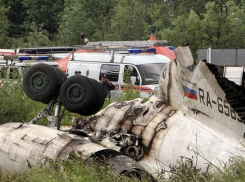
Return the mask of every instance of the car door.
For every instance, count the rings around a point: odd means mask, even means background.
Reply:
[[[75,71],[79,71],[80,66],[81,62],[71,61],[70,63],[69,61],[68,70],[67,68],[67,73],[69,77],[73,75],[75,75]]]
[[[121,73],[121,68],[120,64],[116,64],[104,63],[106,64],[101,64],[99,76],[99,80],[101,81],[101,77],[104,73],[105,74],[109,75],[109,78],[110,82],[114,84],[115,85],[115,89],[111,91],[111,98],[115,98],[117,94],[119,94],[121,92],[120,87],[120,83],[122,78],[120,77],[122,77],[120,73]]]

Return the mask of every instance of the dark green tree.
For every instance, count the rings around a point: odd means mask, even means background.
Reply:
[[[7,7],[0,4],[0,48],[7,48],[11,45],[9,45],[9,40],[7,35],[9,26],[9,22],[6,14],[8,10],[8,8]]]
[[[118,3],[115,7],[115,14],[112,18],[111,20],[110,33],[110,39],[113,40],[122,40],[126,41],[135,40],[144,40],[149,37],[149,33],[147,36],[146,31],[146,26],[147,28],[146,19],[146,9],[144,4],[138,0],[122,0],[118,2]],[[150,32],[150,30],[147,31]]]
[[[245,36],[243,32],[245,31],[245,24],[244,26],[245,21],[243,17],[245,16],[245,3],[240,7],[236,5],[236,1],[231,0],[226,2],[225,1],[225,5],[219,1],[215,1],[207,5],[207,12],[204,17],[203,22],[203,30],[206,36],[204,45],[214,48],[233,48],[244,47]]]
[[[176,46],[184,45],[187,41],[190,45],[190,47],[195,54],[200,45],[202,45],[202,41],[204,37],[204,35],[202,31],[202,23],[199,16],[192,10],[191,10],[188,16],[185,15],[176,17],[173,21],[172,24],[173,28],[169,28],[163,29],[160,33],[162,39],[166,39],[171,45]]]
[[[11,37],[17,38],[18,37],[22,37],[25,31],[23,24],[27,15],[25,7],[23,7],[22,0],[3,0],[3,4],[7,7],[8,7],[7,18],[8,16],[9,23],[10,25],[8,31],[8,35]]]
[[[59,26],[60,18],[60,14],[64,8],[64,4],[63,0],[22,0],[23,5],[26,9],[27,17],[26,16],[24,25],[27,31],[45,30],[51,38],[52,38],[55,33],[57,33],[58,28]]]
[[[61,18],[61,22],[56,40],[58,44],[63,45],[79,45],[83,44],[82,40],[80,36],[81,32],[85,32],[90,41],[90,37],[91,38],[96,29],[96,25],[93,20],[89,17],[88,18],[84,10],[85,8],[83,4],[82,5],[83,0],[65,0],[65,8],[63,14]]]
[[[96,41],[101,40],[101,41],[106,40],[108,40],[108,37],[110,25],[110,21],[113,17],[115,13],[114,9],[116,5],[118,2],[118,0],[105,0],[107,1],[99,0],[88,1],[86,0],[82,0],[81,3],[83,6],[82,12],[83,10],[87,18],[92,20],[96,26],[93,32],[90,32],[90,36],[89,39],[92,40]]]

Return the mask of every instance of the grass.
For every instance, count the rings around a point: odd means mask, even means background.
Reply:
[[[27,170],[23,173],[17,174],[8,174],[5,176],[0,177],[2,182],[57,182],[63,181],[66,182],[70,181],[75,182],[79,181],[84,182],[116,182],[120,181],[125,182],[147,182],[147,179],[143,179],[131,178],[123,176],[115,175],[115,171],[114,171],[108,166],[102,166],[95,164],[89,167],[84,165],[82,161],[76,158],[76,160],[72,159],[62,161],[59,163],[49,161],[49,165],[45,165]],[[229,164],[224,165],[222,170],[220,169],[216,170],[216,172],[210,172],[206,171],[204,172],[197,168],[193,163],[192,159],[186,158],[181,158],[176,166],[171,166],[170,170],[171,176],[167,179],[163,177],[165,173],[161,173],[156,180],[159,182],[195,182],[240,182],[245,181],[245,159],[241,157],[235,157],[231,159]]]
[[[42,167],[29,169],[23,173],[17,174],[9,174],[1,178],[0,178],[2,182],[59,182],[64,182],[68,181],[75,182],[114,182],[123,181],[127,182],[131,181],[136,182],[140,182],[140,180],[135,178],[130,178],[122,176],[115,175],[115,172],[108,166],[100,166],[97,164],[93,164],[92,167],[85,166],[82,161],[77,158],[74,160],[64,160],[57,164],[56,162],[49,161],[49,165],[43,165]],[[143,178],[142,182],[147,182]]]

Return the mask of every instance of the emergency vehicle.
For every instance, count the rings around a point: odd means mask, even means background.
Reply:
[[[111,91],[111,98],[115,97],[119,93],[126,89],[126,81],[124,75],[129,70],[130,74],[131,82],[135,89],[140,91],[141,97],[147,97],[153,93],[154,91],[158,89],[158,85],[159,77],[164,66],[171,61],[168,57],[159,54],[155,54],[156,49],[127,49],[127,52],[123,51],[119,53],[116,51],[105,52],[83,53],[76,53],[70,56],[67,69],[67,73],[68,77],[74,75],[76,71],[81,71],[81,75],[83,75],[96,80],[99,81],[101,80],[101,76],[105,74],[109,76],[109,81],[115,85],[115,90]]]
[[[0,56],[11,55],[15,55],[15,50],[13,49],[0,49]]]

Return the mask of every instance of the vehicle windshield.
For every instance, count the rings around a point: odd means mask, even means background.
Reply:
[[[147,64],[139,65],[137,66],[141,73],[142,79],[142,85],[145,85],[158,84],[160,75],[164,66],[165,66],[165,63],[149,63],[151,64]]]

